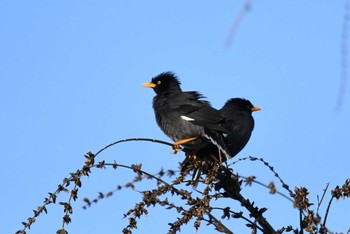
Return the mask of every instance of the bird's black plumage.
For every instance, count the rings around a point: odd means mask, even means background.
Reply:
[[[233,98],[226,102],[226,103],[220,111],[226,118],[225,126],[230,132],[225,138],[226,145],[231,156],[232,157],[238,154],[245,146],[249,140],[255,124],[253,119],[252,112],[261,109],[253,106],[251,102],[245,99],[237,98]]]
[[[194,91],[183,92],[180,86],[181,84],[173,72],[166,72],[160,74],[152,79],[150,82],[144,84],[145,87],[149,87],[154,89],[156,95],[153,99],[153,106],[157,123],[163,132],[175,142],[190,138],[197,137],[197,139],[184,144],[188,151],[195,152],[206,144],[209,136],[213,139],[210,139],[223,150],[224,154],[228,156],[227,148],[223,141],[223,133],[229,133],[229,130],[224,127],[225,117],[217,110],[212,107],[208,101],[203,100],[203,96],[199,93]]]
[[[239,98],[233,98],[228,100],[224,106],[219,110],[221,114],[225,117],[224,127],[230,131],[224,138],[224,142],[229,153],[231,158],[239,153],[245,146],[249,140],[252,132],[254,128],[254,120],[252,114],[253,111],[261,110],[257,107],[254,107],[250,101],[245,99]],[[220,161],[220,154],[215,145],[208,141],[204,146],[196,151],[195,156],[196,160],[205,161]],[[193,158],[194,157],[190,157],[192,153],[187,152],[187,157],[182,163],[182,171],[185,171],[189,166]],[[193,181],[197,181],[200,174],[200,168],[196,168],[193,174]],[[184,150],[186,151],[186,147]]]

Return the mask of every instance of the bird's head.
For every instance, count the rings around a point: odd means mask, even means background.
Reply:
[[[181,91],[180,85],[181,85],[180,81],[179,81],[174,73],[170,72],[166,72],[162,73],[153,78],[152,78],[151,82],[147,82],[143,84],[144,87],[151,88],[156,92],[156,94],[168,92],[176,92]]]
[[[226,108],[231,108],[235,110],[252,112],[261,110],[261,108],[254,106],[249,100],[241,98],[233,98],[229,100],[228,100],[224,106],[223,109]]]

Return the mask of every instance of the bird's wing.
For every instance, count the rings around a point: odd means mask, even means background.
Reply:
[[[229,132],[224,126],[225,117],[217,110],[211,106],[209,102],[201,99],[203,96],[197,92],[182,92],[181,96],[177,97],[176,103],[180,103],[175,107],[181,115],[180,117],[184,120],[203,127],[222,132],[227,133]]]
[[[221,132],[228,133],[228,130],[224,127],[224,123],[223,125],[225,119],[218,111],[213,108],[209,106],[205,105],[199,106],[201,107],[190,105],[182,105],[180,106],[182,115],[180,116],[182,119],[192,123],[192,124],[197,125],[214,130],[220,131]]]
[[[206,137],[224,153],[227,159],[231,158],[230,157],[228,150],[224,142],[225,135],[229,133],[229,130],[225,128],[225,117],[217,110],[210,105],[208,101],[200,100],[203,96],[197,92],[184,92],[174,98],[173,103],[177,103],[177,105],[173,105],[175,113],[180,113],[180,118],[193,124],[199,126],[204,127],[204,133]]]

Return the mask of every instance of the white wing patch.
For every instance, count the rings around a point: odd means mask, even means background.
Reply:
[[[182,119],[189,122],[192,121],[194,121],[194,119],[186,116],[180,116],[181,118]]]

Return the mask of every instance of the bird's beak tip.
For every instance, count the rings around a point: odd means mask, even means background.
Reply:
[[[150,88],[155,88],[156,86],[156,85],[150,82],[147,82],[143,84],[143,87]]]
[[[258,107],[254,107],[250,109],[253,111],[260,111],[262,109]]]

